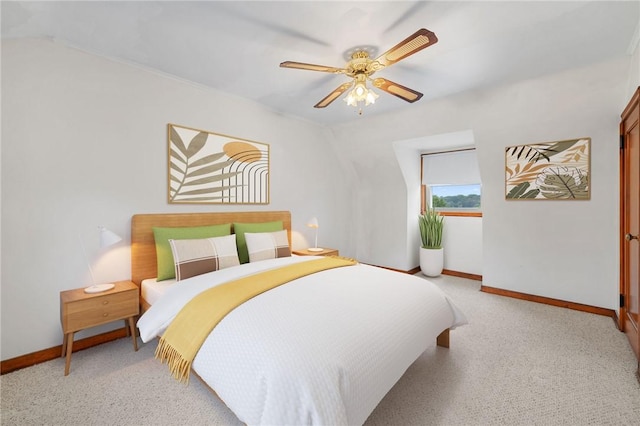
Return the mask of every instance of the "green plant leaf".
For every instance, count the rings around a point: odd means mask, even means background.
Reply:
[[[578,168],[562,167],[549,167],[542,172],[538,178],[537,183],[543,197],[550,199],[588,199],[588,175]]]
[[[187,178],[204,175],[216,172],[221,170],[235,162],[232,160],[222,162],[216,163],[210,166],[200,168],[188,174],[187,173]],[[195,166],[195,163],[190,166]]]
[[[507,199],[532,199],[537,197],[540,192],[540,190],[536,188],[528,190],[530,186],[530,182],[523,182],[518,185],[512,188],[506,196]]]
[[[444,217],[439,212],[432,208],[428,208],[418,217],[419,221],[419,227],[421,238],[421,246],[424,248],[442,248],[442,239],[444,223]]]
[[[539,195],[540,191],[540,190],[536,188],[537,189],[533,189],[527,192],[520,197],[518,198],[525,199],[533,199],[537,197]]]
[[[205,145],[208,137],[208,133],[204,132],[200,132],[194,136],[188,146],[185,154],[187,158],[190,158],[201,150]]]
[[[552,145],[546,144],[535,144],[512,147],[508,149],[507,153],[512,156],[516,156],[516,160],[519,160],[524,152],[524,159],[531,163],[537,162],[543,159],[551,163],[551,157],[570,148],[572,146],[576,144],[580,140],[569,140],[567,141],[561,141],[557,142]]]
[[[170,126],[170,140],[184,156],[187,156],[187,149],[182,140],[182,139],[176,130],[174,126]]]
[[[178,184],[176,188],[170,189],[170,199],[174,201],[177,196],[183,196],[189,193],[182,191],[185,187],[220,181],[226,178],[237,175],[240,172],[235,172],[231,174],[212,176],[188,182],[184,182],[189,177],[210,175],[227,167],[231,162],[227,161],[207,167],[203,167],[190,172],[195,167],[210,164],[225,156],[224,152],[209,155],[190,163],[189,160],[203,148],[206,144],[208,136],[208,132],[199,132],[190,141],[188,147],[185,147],[183,141],[173,127],[171,127],[171,139],[178,150],[170,149],[170,169],[176,172],[171,174],[170,180]],[[206,191],[217,190],[219,188],[213,188],[204,190]]]
[[[526,192],[530,185],[530,182],[522,182],[514,187],[507,193],[506,198],[519,198]]]
[[[580,140],[568,140],[566,141],[561,141],[557,142],[550,147],[549,146],[548,151],[551,155],[555,155],[568,149],[575,145]]]
[[[177,151],[172,148],[171,150],[170,148],[170,156],[172,159],[183,163],[186,164],[186,160],[184,157],[184,155],[182,155]]]
[[[182,175],[184,175],[184,170],[179,167],[175,162],[174,164],[173,158],[170,163],[170,168],[178,172]]]
[[[517,184],[524,182],[530,182],[536,178],[540,174],[539,170],[548,167],[546,164],[541,164],[528,172],[522,173],[514,177],[506,180],[510,185]],[[529,164],[531,163],[526,163]]]
[[[198,160],[191,163],[191,166],[196,167],[214,162],[218,160],[226,155],[224,152],[219,152],[221,153],[212,154],[204,157]]]

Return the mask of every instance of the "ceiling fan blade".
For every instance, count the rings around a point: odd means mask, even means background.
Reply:
[[[280,67],[287,68],[315,71],[333,73],[338,74],[347,71],[343,68],[339,68],[327,66],[312,64],[298,62],[288,61],[280,63]]]
[[[328,95],[316,104],[313,108],[323,108],[327,106],[331,103],[352,86],[354,82],[348,82],[350,83],[345,83],[340,86],[334,90]]]
[[[398,97],[408,102],[412,103],[417,101],[424,95],[421,93],[386,79],[382,78],[377,78],[373,80],[373,85],[378,88],[388,93]]]
[[[381,67],[389,66],[435,43],[438,41],[437,36],[432,32],[426,29],[422,28],[381,55],[374,61],[379,63]]]

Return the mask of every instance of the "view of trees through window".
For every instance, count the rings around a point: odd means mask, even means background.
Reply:
[[[475,184],[473,185],[438,185],[430,186],[432,197],[432,207],[436,208],[467,209],[480,209],[481,205],[481,184]]]

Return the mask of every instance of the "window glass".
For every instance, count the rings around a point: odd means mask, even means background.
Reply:
[[[430,185],[431,199],[431,206],[439,210],[456,210],[460,209],[467,210],[479,210],[481,207],[481,184],[469,184],[467,185]]]

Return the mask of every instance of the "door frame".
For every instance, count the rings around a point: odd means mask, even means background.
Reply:
[[[620,211],[619,209],[620,221],[619,243],[620,251],[620,302],[619,329],[629,336],[626,332],[628,325],[626,307],[630,296],[627,290],[629,278],[629,242],[626,241],[625,237],[629,224],[629,218],[627,214],[627,201],[626,199],[628,174],[629,172],[628,161],[629,151],[625,149],[628,145],[627,136],[630,128],[626,128],[625,123],[634,108],[637,108],[640,101],[640,88],[639,86],[621,115],[620,130],[620,154],[619,158],[620,172]],[[638,340],[633,348],[638,361],[637,372],[638,379],[640,380],[640,330],[638,330]],[[640,127],[640,119],[633,124]]]

